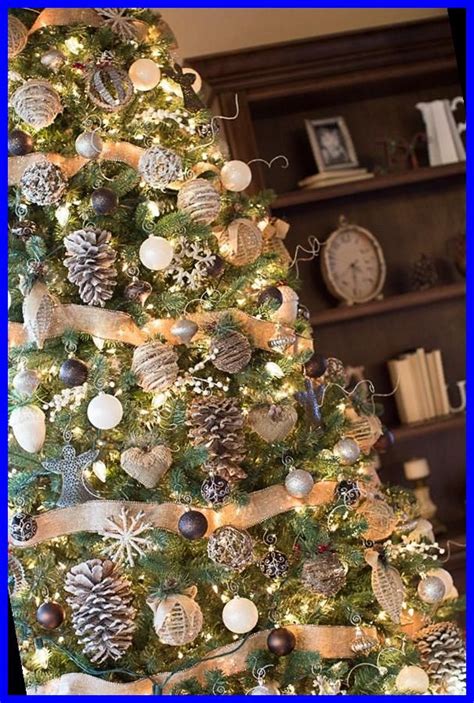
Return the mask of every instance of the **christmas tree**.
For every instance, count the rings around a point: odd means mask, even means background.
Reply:
[[[307,316],[298,301],[295,267],[283,241],[288,225],[269,216],[271,193],[249,197],[250,165],[224,157],[219,149],[219,121],[208,112],[199,94],[199,75],[179,63],[174,36],[156,10],[100,9],[13,10],[9,18],[10,100],[9,154],[11,415],[9,588],[25,678],[30,693],[167,694],[373,694],[462,692],[465,678],[464,644],[454,618],[462,607],[430,524],[418,516],[416,503],[408,492],[382,486],[377,475],[377,450],[390,443],[363,383],[349,393],[342,362],[315,352]]]

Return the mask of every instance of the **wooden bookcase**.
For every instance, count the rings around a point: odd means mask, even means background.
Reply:
[[[448,19],[438,18],[190,59],[189,63],[204,79],[215,114],[230,115],[235,113],[235,93],[239,94],[239,119],[221,122],[232,157],[246,161],[256,158],[270,159],[284,153],[291,163],[287,169],[254,165],[251,191],[271,187],[277,195],[272,207],[275,214],[288,220],[291,226],[286,243],[291,253],[312,234],[323,240],[336,228],[340,215],[374,233],[383,247],[388,269],[383,300],[354,307],[341,307],[325,289],[318,260],[299,264],[304,284],[300,299],[310,309],[317,350],[353,365],[363,365],[380,394],[391,390],[385,361],[408,349],[420,346],[442,349],[447,380],[453,390],[453,403],[457,403],[456,382],[464,378],[465,283],[450,260],[449,244],[453,237],[465,231],[465,164],[430,167],[426,158],[418,169],[392,172],[368,180],[309,191],[297,189],[298,180],[317,172],[303,120],[344,115],[361,164],[370,168],[385,165],[381,138],[410,138],[424,127],[416,102],[462,95]],[[393,428],[397,443],[383,458],[382,481],[404,484],[402,461],[415,456],[426,456],[430,464],[432,494],[449,537],[463,542],[464,524],[464,416],[458,416],[413,426],[400,426],[393,398],[384,398],[384,423]],[[409,268],[422,252],[437,258],[440,278],[438,287],[424,292],[409,292]],[[457,548],[455,581],[463,589],[463,552]]]

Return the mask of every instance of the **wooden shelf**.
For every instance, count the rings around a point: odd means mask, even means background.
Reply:
[[[310,321],[313,326],[318,327],[334,324],[348,320],[386,314],[404,309],[412,308],[464,297],[466,290],[466,286],[464,280],[456,283],[436,287],[423,291],[417,291],[389,297],[363,304],[348,306],[341,306],[317,312],[311,316]]]
[[[405,441],[440,433],[462,428],[465,426],[465,413],[457,413],[443,418],[435,418],[432,420],[424,422],[402,425],[392,429],[396,442]]]
[[[358,181],[317,189],[303,189],[279,195],[272,204],[272,209],[276,210],[310,203],[330,200],[346,196],[372,192],[403,186],[423,183],[465,175],[465,162],[433,167],[425,167],[403,172],[377,176],[370,179]]]

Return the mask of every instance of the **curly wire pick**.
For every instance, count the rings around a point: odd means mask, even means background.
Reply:
[[[444,564],[448,562],[451,558],[451,546],[455,546],[466,549],[466,544],[459,543],[451,540],[446,541],[447,552],[446,557],[442,559],[438,560]]]
[[[289,268],[295,267],[297,277],[299,278],[299,262],[307,261],[311,261],[319,254],[320,250],[324,243],[321,243],[315,235],[309,236],[307,241],[309,248],[299,244],[296,247],[293,259],[289,264]],[[300,253],[309,255],[307,256],[300,256]]]
[[[187,151],[191,152],[198,149],[204,149],[213,144],[215,140],[217,129],[216,124],[217,120],[223,120],[232,121],[238,118],[240,113],[240,109],[238,97],[237,93],[234,94],[235,106],[235,115],[230,116],[220,115],[216,115],[212,117],[210,121],[211,137],[210,141],[204,144],[192,148]]]
[[[256,162],[264,163],[268,168],[272,168],[273,164],[279,160],[283,158],[284,162],[280,167],[285,169],[289,167],[289,161],[285,154],[279,154],[271,159],[271,162],[261,158],[256,158],[249,161],[246,164],[250,166],[253,163],[258,163]]]

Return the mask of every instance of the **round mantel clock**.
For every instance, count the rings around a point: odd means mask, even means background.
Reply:
[[[374,299],[382,297],[381,292],[384,284],[386,273],[386,265],[381,246],[373,234],[364,228],[348,223],[346,219],[341,217],[338,229],[331,234],[323,245],[321,262],[323,278],[330,292],[336,297],[349,305],[367,302]]]

